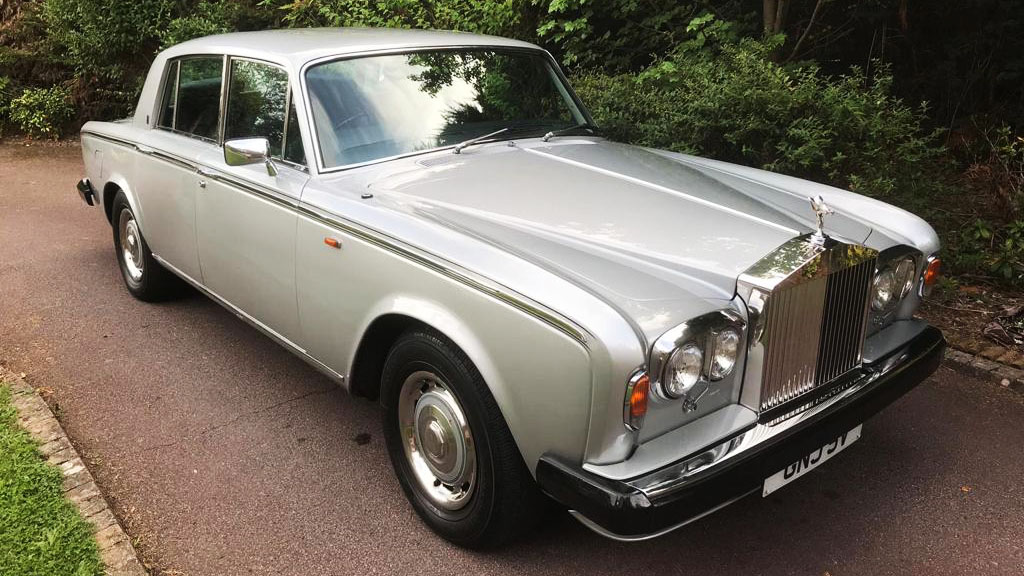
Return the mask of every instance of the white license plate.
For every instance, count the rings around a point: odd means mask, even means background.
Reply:
[[[839,436],[834,440],[786,467],[782,470],[765,479],[763,487],[763,497],[768,495],[805,474],[820,465],[840,452],[861,437],[862,425],[858,425],[853,429]]]

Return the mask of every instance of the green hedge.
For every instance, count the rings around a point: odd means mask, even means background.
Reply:
[[[575,86],[599,123],[613,138],[647,146],[697,154],[800,176],[881,198],[906,200],[936,192],[943,150],[937,135],[924,129],[925,110],[910,108],[890,93],[892,79],[883,67],[869,77],[857,68],[839,78],[823,75],[816,66],[784,67],[768,58],[775,46],[772,41],[746,40],[724,43],[712,52],[687,49],[636,74],[607,75],[597,72],[580,75]]]
[[[34,137],[41,137],[58,138],[67,123],[74,115],[74,109],[72,104],[70,91],[66,88],[59,86],[55,86],[48,88],[33,88],[25,89],[20,96],[12,100],[9,105],[11,121],[27,134]]]

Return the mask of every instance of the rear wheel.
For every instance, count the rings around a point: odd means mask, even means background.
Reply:
[[[118,191],[112,205],[113,240],[120,269],[128,291],[138,299],[151,302],[165,299],[172,295],[180,285],[175,277],[155,260],[142,234],[133,211],[123,191]]]
[[[493,546],[515,538],[533,525],[543,515],[544,499],[527,469],[494,399],[479,373],[460,350],[439,334],[424,330],[414,330],[402,336],[389,353],[383,371],[381,400],[384,405],[384,433],[392,463],[404,491],[419,516],[436,532],[453,543],[476,548]]]

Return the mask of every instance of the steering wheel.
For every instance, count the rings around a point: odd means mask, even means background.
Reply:
[[[334,124],[333,127],[336,131],[344,126],[357,119],[365,117],[369,117],[365,111],[361,111],[344,119]]]

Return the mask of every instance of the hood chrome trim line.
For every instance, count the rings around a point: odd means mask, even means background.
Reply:
[[[521,147],[522,151],[544,157],[559,162],[645,187],[654,190],[677,196],[702,205],[749,221],[754,222],[794,235],[800,235],[800,231],[718,204],[714,202],[638,178],[614,172],[582,162],[562,157],[536,149]]]

